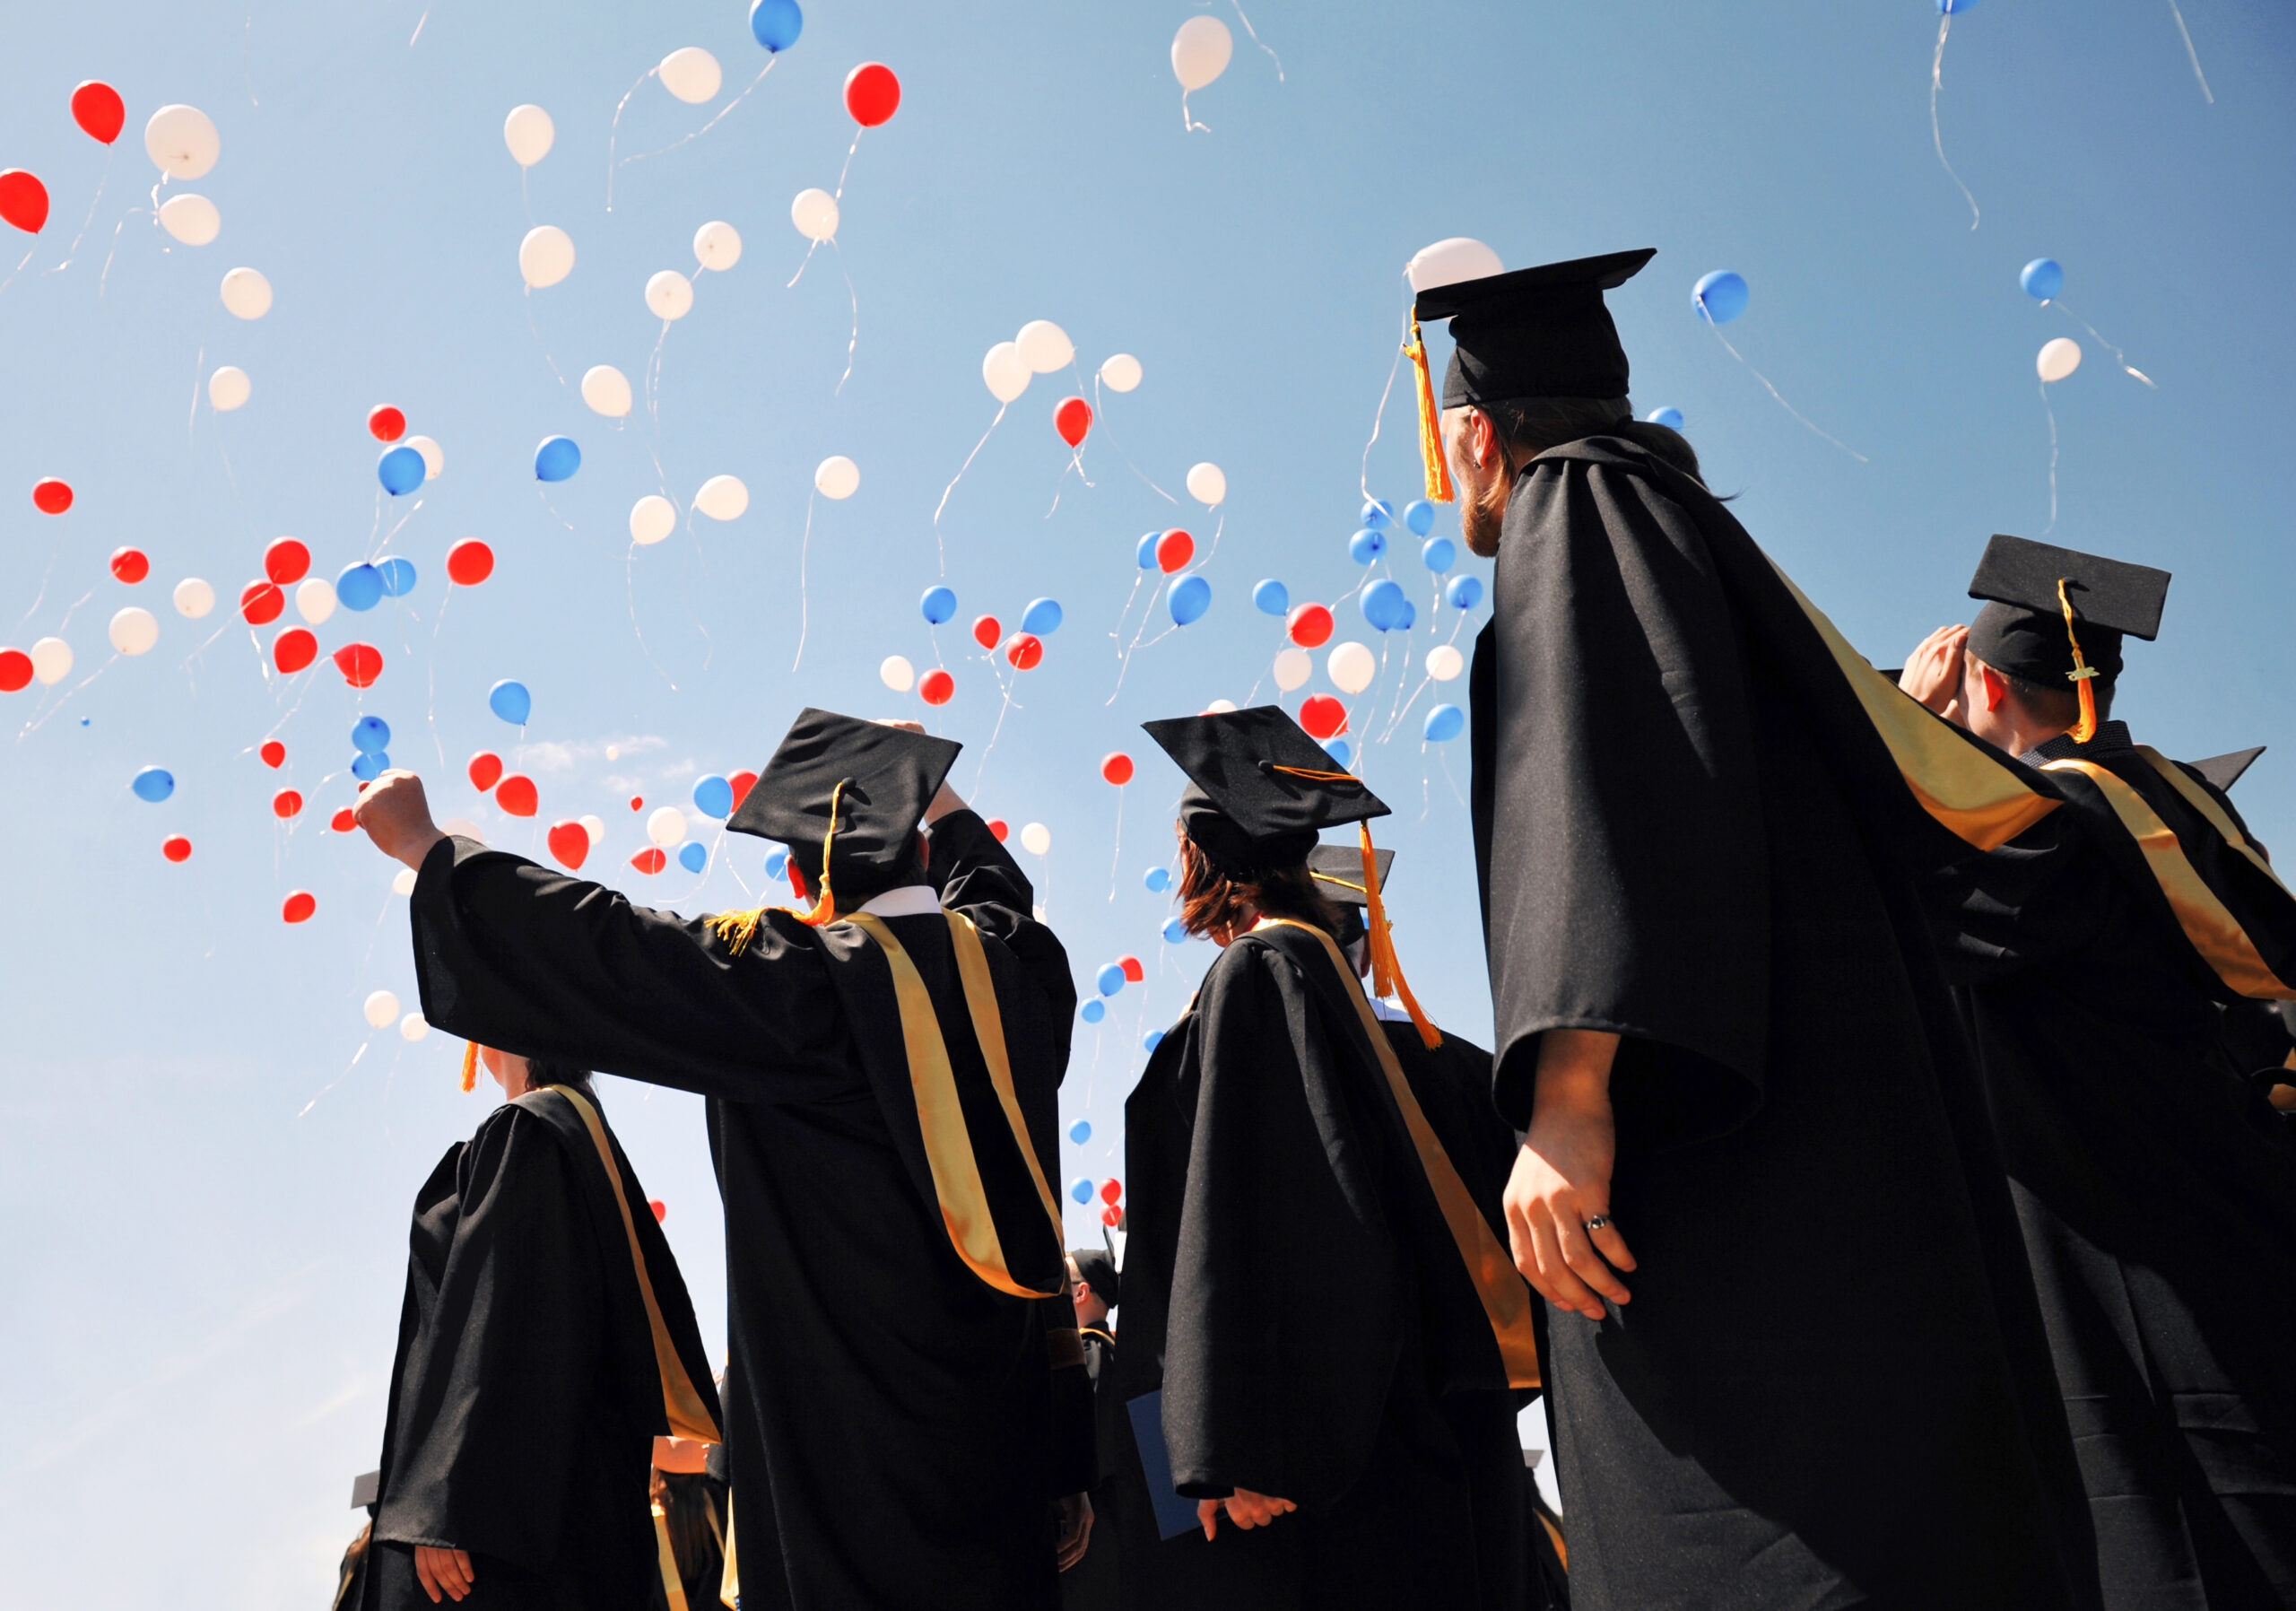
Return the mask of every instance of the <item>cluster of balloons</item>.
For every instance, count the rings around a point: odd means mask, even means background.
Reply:
[[[387,404],[378,405],[370,412],[367,423],[370,436],[387,445],[378,460],[377,475],[387,494],[396,497],[413,491],[442,474],[444,453],[438,441],[427,436],[405,436],[407,423],[403,411]],[[225,371],[219,370],[210,379],[211,400],[216,388],[216,379]],[[245,390],[239,391],[238,402],[245,402]]]

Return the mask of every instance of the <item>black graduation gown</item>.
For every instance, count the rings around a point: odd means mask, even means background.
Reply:
[[[1063,1611],[1112,1611],[1125,1604],[1124,1537],[1139,1524],[1126,1520],[1127,1507],[1136,1515],[1149,1505],[1116,1370],[1118,1347],[1111,1318],[1082,1331],[1088,1374],[1094,1387],[1095,1479],[1090,1495],[1095,1516],[1085,1557],[1059,1576]]]
[[[2220,1004],[2238,999],[2233,987],[2187,939],[2170,894],[2103,793],[2076,773],[2067,806],[1986,858],[1944,874],[1930,886],[1948,965],[1962,992],[2031,1261],[2095,1523],[2106,1602],[2111,1611],[2187,1611],[2296,1604],[2296,1147],[2256,1088],[2222,1055]],[[2107,723],[2088,746],[2054,740],[2028,760],[2087,762],[2123,782],[2177,837],[2166,853],[2213,884],[2240,858],[2128,738],[2121,723]],[[2223,903],[2261,952],[2296,981],[2296,901],[2254,875]],[[2186,773],[2237,824],[2229,800]]]
[[[1126,1516],[1123,1563],[1133,1606],[1323,1611],[1405,1606],[1514,1607],[1525,1589],[1516,1405],[1491,1331],[1348,995],[1357,990],[1310,932],[1270,925],[1230,945],[1212,966],[1189,1011],[1166,1033],[1126,1106],[1128,1221],[1118,1380],[1125,1403],[1161,1388],[1163,1429],[1176,1491],[1191,1498],[1222,1497],[1238,1487],[1295,1501],[1300,1510],[1251,1531],[1223,1522],[1210,1543],[1196,1529],[1160,1542],[1152,1515]],[[1498,1191],[1476,1163],[1491,1151],[1456,1104],[1405,1066],[1415,1096],[1486,1218],[1499,1226]]]
[[[711,1421],[718,1412],[686,1289],[632,1171],[606,1131],[622,1196],[617,1198],[589,1130],[564,1094],[546,1088],[503,1104],[442,1159],[416,1197],[407,1284],[388,1399],[376,1517],[362,1591],[366,1611],[429,1611],[412,1557],[415,1544],[471,1551],[474,1584],[466,1610],[627,1611],[644,1603],[657,1556],[647,1499],[653,1436],[669,1430],[663,1375],[634,1245],[666,1340]]]
[[[1067,1300],[1012,1297],[978,1279],[954,1252],[927,1165],[887,955],[850,923],[811,928],[787,912],[769,912],[739,957],[703,922],[639,908],[610,891],[462,840],[432,850],[412,900],[425,1017],[454,1034],[704,1094],[726,1218],[730,1345],[739,1415],[728,1428],[735,1549],[745,1611],[855,1607],[1008,1610],[1057,1603],[1051,1498],[1090,1487],[1090,1401],[1082,1369],[1048,1370],[1048,1335],[1074,1326]],[[931,829],[930,875],[944,902],[980,927],[1019,1100],[1038,1159],[1056,1159],[1057,1102],[1074,996],[1064,951],[1033,919],[1029,883],[975,814],[960,810]],[[1058,1287],[1061,1259],[973,1036],[945,919],[922,915],[885,919],[923,980],[944,1032],[973,1154],[1017,1277],[1024,1232],[1042,1232],[1048,1267],[1028,1274]]]
[[[1610,1206],[1639,1261],[1631,1300],[1599,1321],[1551,1312],[1547,1382],[1570,1549],[1570,1597],[1582,1611],[1642,1611],[1656,1606],[2054,1607],[2091,1602],[2084,1515],[2021,1245],[1963,1041],[1911,886],[1952,845],[2002,837],[2054,807],[2039,779],[1928,716],[1858,659],[1703,487],[1631,441],[1595,437],[1535,459],[1514,486],[1473,675],[1473,814],[1497,1022],[1495,1096],[1511,1124],[1529,1125],[1540,1033],[1576,1026],[1623,1036],[1610,1084],[1619,1141]]]

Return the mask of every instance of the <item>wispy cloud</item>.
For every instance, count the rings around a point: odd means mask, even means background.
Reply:
[[[520,764],[531,771],[552,773],[569,771],[579,763],[607,760],[611,750],[615,760],[665,749],[667,741],[659,736],[644,735],[592,738],[568,742],[544,742],[526,744],[519,751]]]

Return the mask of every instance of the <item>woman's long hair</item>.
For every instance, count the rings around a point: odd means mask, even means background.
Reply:
[[[1190,935],[1225,940],[1248,930],[1257,917],[1285,918],[1309,923],[1336,937],[1345,922],[1338,905],[1318,890],[1304,862],[1260,869],[1234,877],[1220,873],[1178,823],[1180,920]]]

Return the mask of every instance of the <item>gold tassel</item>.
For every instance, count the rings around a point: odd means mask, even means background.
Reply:
[[[1414,312],[1408,316],[1408,335],[1403,349],[1413,363],[1415,372],[1421,450],[1423,464],[1425,497],[1435,502],[1451,502],[1456,497],[1441,437],[1440,425],[1424,344]]]
[[[820,927],[837,920],[837,911],[831,880],[831,856],[838,827],[838,815],[846,779],[835,785],[831,803],[830,826],[823,839],[819,897],[810,911],[796,914],[809,926]],[[765,911],[772,909],[763,907],[721,914],[709,924],[722,942],[727,943],[729,956],[739,956],[750,943]],[[794,906],[778,909],[796,912]]]
[[[2084,745],[2093,738],[2099,724],[2092,683],[2099,674],[2097,669],[2087,666],[2074,630],[2074,616],[2068,593],[2069,579],[2059,579],[2057,591],[2070,643],[2074,669],[2067,675],[2068,680],[2074,681],[2078,692],[2079,718],[2071,734],[2075,743]]]
[[[1370,940],[1375,994],[1383,997],[1392,992],[1399,996],[1425,1048],[1431,1049],[1441,1045],[1441,1035],[1421,1008],[1403,975],[1382,901],[1374,849],[1367,822],[1358,822],[1367,906],[1367,931]]]
[[[470,1094],[475,1088],[479,1061],[479,1047],[475,1041],[466,1042],[461,1067],[460,1087],[463,1093]]]

